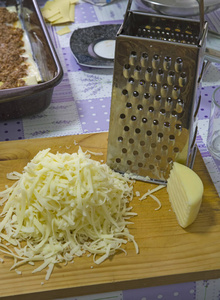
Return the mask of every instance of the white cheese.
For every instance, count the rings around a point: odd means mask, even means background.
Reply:
[[[133,242],[138,254],[138,246],[127,228],[127,224],[131,224],[128,219],[136,215],[127,204],[133,199],[133,190],[132,181],[110,169],[107,165],[91,159],[90,154],[82,152],[80,147],[78,153],[69,154],[65,153],[52,154],[49,149],[42,150],[27,164],[22,174],[15,172],[8,174],[8,178],[17,180],[12,186],[0,193],[0,197],[5,198],[0,205],[4,205],[0,227],[0,238],[4,241],[11,243],[9,248],[2,241],[0,251],[14,257],[13,269],[25,263],[33,264],[37,261],[43,261],[32,273],[39,272],[48,266],[48,269],[45,280],[48,280],[53,270],[54,264],[62,262],[66,263],[73,260],[75,256],[81,256],[85,253],[91,253],[96,264],[101,263],[129,241]]]
[[[167,183],[167,189],[172,208],[176,215],[178,222],[181,227],[185,228],[194,222],[198,214],[201,205],[204,188],[201,180],[197,174],[192,170],[184,165],[180,164],[181,163],[174,162],[173,167],[170,173],[170,176]]]
[[[54,0],[50,1],[47,1],[44,6],[41,10],[44,18],[47,22],[49,22],[53,25],[57,25],[64,24],[70,22],[74,22],[75,18],[75,4],[79,1],[73,0]],[[61,34],[65,34],[65,30],[64,32]],[[68,32],[70,31],[66,31],[66,33]],[[59,31],[58,34],[60,34]]]
[[[156,208],[155,209],[155,210],[159,210],[162,206],[162,205],[159,199],[154,195],[152,195],[152,194],[165,187],[167,185],[161,185],[163,184],[159,185],[155,188],[150,190],[150,189],[140,198],[139,199],[140,201],[144,200],[149,196],[158,203],[158,207]],[[136,196],[138,196],[137,193],[136,191]]]
[[[167,185],[161,185],[163,184],[159,185],[155,188],[151,190],[147,190],[149,191],[145,193],[139,200],[141,200],[141,201],[145,199],[150,195],[161,189],[165,187]]]

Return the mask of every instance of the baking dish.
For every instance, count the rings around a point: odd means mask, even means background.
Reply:
[[[36,0],[6,0],[1,2],[0,6],[8,7],[9,6],[16,6],[22,26],[30,42],[32,50],[32,54],[40,72],[43,81],[35,85],[0,90],[0,120],[5,120],[24,117],[33,114],[38,113],[46,109],[51,102],[54,87],[59,84],[63,76],[63,70],[54,48]]]

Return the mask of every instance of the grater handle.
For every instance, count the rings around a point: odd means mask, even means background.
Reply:
[[[125,14],[123,22],[121,26],[121,28],[123,28],[125,24],[125,20],[126,20],[128,15],[131,8],[132,2],[132,0],[128,0],[128,2]]]
[[[204,0],[197,0],[198,4],[199,4],[200,20],[200,26],[199,41],[202,38],[203,32],[205,21],[204,14],[205,16],[204,9]],[[126,17],[124,19],[123,25],[124,27],[124,23],[127,16],[131,8],[132,2],[132,0],[128,0],[128,2],[125,15]]]
[[[197,0],[198,4],[199,4],[200,20],[200,28],[199,41],[202,38],[205,21],[204,16],[204,0]]]

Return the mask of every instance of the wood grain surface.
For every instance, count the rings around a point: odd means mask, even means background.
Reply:
[[[206,279],[220,278],[220,200],[199,153],[197,153],[194,169],[201,178],[204,184],[204,197],[199,214],[195,222],[186,229],[182,229],[178,224],[169,202],[167,192],[165,188],[154,194],[161,200],[162,208],[156,211],[157,203],[150,197],[141,202],[136,196],[132,202],[133,211],[139,214],[131,220],[135,223],[129,226],[129,230],[135,237],[141,253],[136,254],[132,243],[126,244],[127,256],[122,252],[118,253],[100,265],[95,265],[90,257],[84,257],[76,258],[74,262],[65,266],[61,264],[56,266],[49,281],[44,281],[46,269],[39,273],[32,274],[33,266],[25,265],[20,268],[22,275],[18,275],[15,271],[9,270],[13,262],[11,258],[4,256],[4,263],[0,264],[0,297],[10,299],[54,299],[64,297],[71,297],[95,293],[138,288]],[[39,150],[50,148],[52,152],[75,152],[79,149],[77,143],[85,150],[103,152],[104,156],[92,156],[93,159],[99,160],[106,159],[108,133],[98,133],[100,134],[82,135],[28,140],[0,142],[0,190],[4,190],[6,184],[12,184],[6,177],[7,172],[16,171],[21,172],[26,164],[36,155]],[[135,182],[134,191],[140,191],[141,195],[149,189],[155,188],[154,184]]]

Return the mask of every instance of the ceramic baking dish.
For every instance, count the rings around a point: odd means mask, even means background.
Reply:
[[[0,6],[16,6],[23,28],[26,33],[31,45],[33,57],[39,69],[42,78],[42,82],[35,85],[0,90],[0,120],[19,118],[40,112],[47,108],[51,102],[52,95],[54,87],[62,81],[63,71],[60,63],[54,48],[36,0],[4,0],[6,1],[1,1]]]

